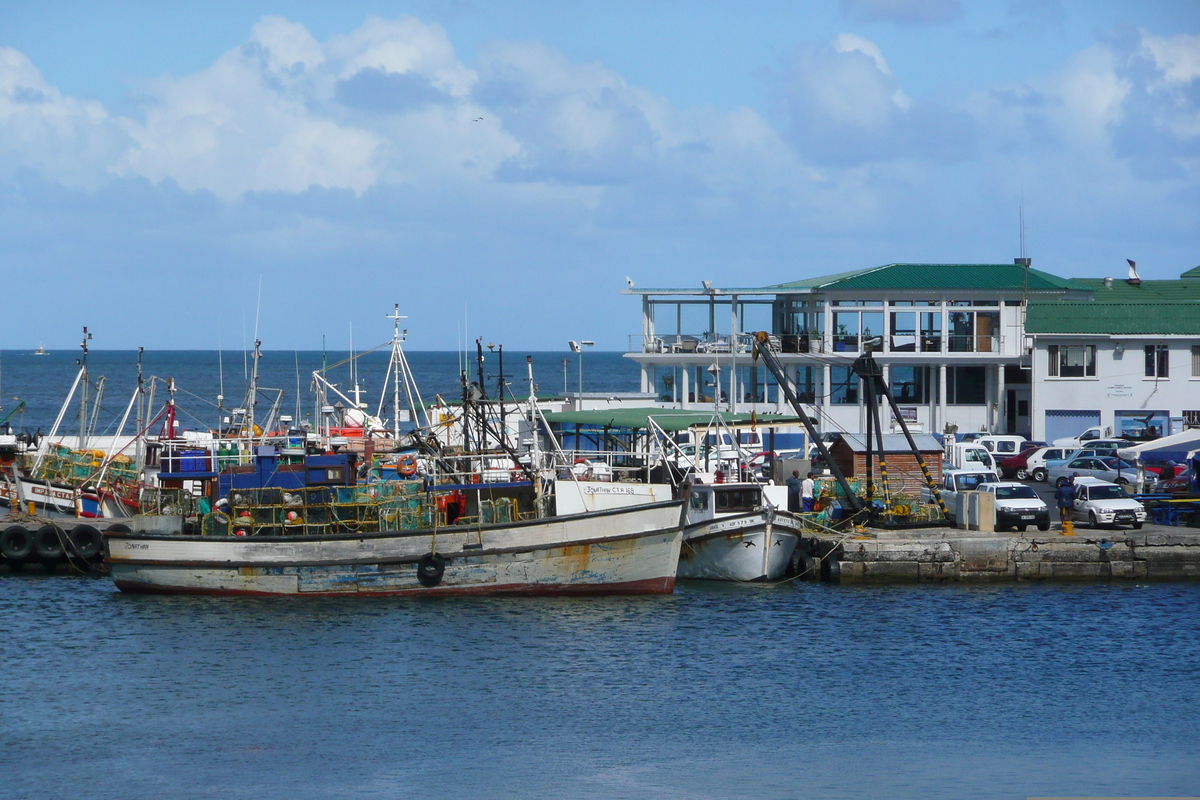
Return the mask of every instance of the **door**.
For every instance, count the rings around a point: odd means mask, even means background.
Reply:
[[[1100,412],[1096,410],[1046,410],[1045,415],[1045,440],[1053,445],[1054,439],[1074,437],[1091,427],[1100,425]]]

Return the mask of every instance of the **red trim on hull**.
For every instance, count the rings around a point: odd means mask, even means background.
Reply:
[[[511,584],[500,586],[453,586],[416,589],[369,591],[277,593],[226,589],[175,588],[156,586],[130,581],[114,580],[117,587],[121,592],[148,594],[177,594],[223,596],[316,597],[383,597],[408,596],[526,595],[553,596],[670,594],[675,590],[675,576],[619,583],[563,585],[553,584]]]

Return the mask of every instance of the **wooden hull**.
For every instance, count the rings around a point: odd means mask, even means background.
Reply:
[[[679,501],[609,511],[479,528],[450,527],[437,531],[423,530],[318,536],[247,537],[185,536],[144,532],[106,534],[107,559],[114,582],[122,591],[203,594],[331,596],[497,594],[644,594],[673,592],[682,534]],[[435,585],[423,585],[418,576],[418,561],[434,550],[444,561],[444,571]]]
[[[713,519],[686,527],[678,571],[679,578],[756,582],[776,580],[782,577],[800,540],[799,520],[788,512],[764,511]]]

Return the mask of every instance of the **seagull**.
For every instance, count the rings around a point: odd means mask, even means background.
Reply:
[[[471,121],[473,122],[484,121],[484,118],[482,117],[478,117]]]
[[[625,277],[629,288],[633,288],[634,287],[634,283],[632,279],[628,276]]]

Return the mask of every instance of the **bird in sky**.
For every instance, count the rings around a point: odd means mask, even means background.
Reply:
[[[478,117],[471,121],[473,122],[477,122],[482,121],[485,119],[483,117]]]
[[[628,276],[625,277],[629,288],[633,288],[634,287],[634,283],[632,279]]]

